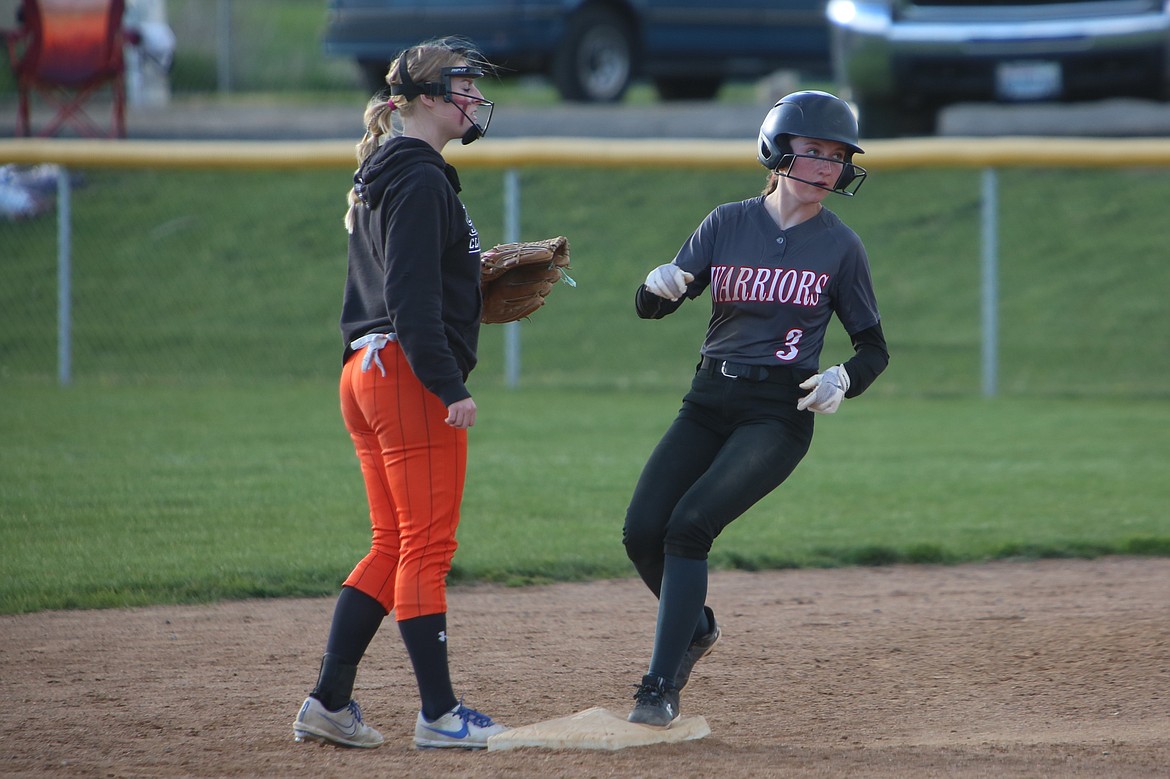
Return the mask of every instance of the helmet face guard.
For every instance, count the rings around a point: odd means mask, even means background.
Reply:
[[[471,125],[461,138],[462,145],[466,145],[485,135],[489,126],[494,108],[494,103],[483,98],[452,90],[452,80],[457,79],[482,77],[487,74],[483,68],[471,65],[445,67],[440,70],[440,81],[430,81],[419,84],[412,79],[406,63],[409,50],[400,55],[398,73],[401,84],[391,85],[390,94],[403,96],[409,101],[423,95],[442,98],[445,102],[454,103]],[[453,101],[453,96],[464,97],[482,107],[487,109],[487,117],[482,124],[477,123],[466,111],[463,106]]]
[[[757,156],[761,164],[780,175],[847,196],[853,196],[868,174],[864,169],[852,163],[852,155],[864,152],[858,144],[858,125],[852,111],[846,102],[829,93],[813,90],[791,93],[777,102],[765,117],[760,129]],[[790,141],[793,136],[807,137],[839,143],[846,147],[848,152],[840,174],[831,188],[789,175],[797,158],[811,156],[794,154]]]
[[[866,178],[868,174],[864,168],[849,161],[828,160],[834,164],[841,166],[841,171],[834,184],[830,187],[791,174],[795,162],[799,159],[808,159],[823,162],[825,158],[810,155],[788,152],[783,155],[777,167],[773,169],[778,175],[848,197],[854,196]]]

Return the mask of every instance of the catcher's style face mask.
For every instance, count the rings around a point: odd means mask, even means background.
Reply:
[[[467,145],[486,134],[494,108],[494,103],[479,96],[453,90],[452,85],[453,80],[481,78],[487,73],[482,67],[470,65],[443,67],[440,72],[440,81],[419,83],[414,81],[406,64],[408,51],[400,55],[398,72],[400,83],[392,86],[390,91],[391,95],[400,95],[406,97],[408,101],[422,95],[442,97],[445,102],[453,103],[468,121],[470,126],[461,138],[462,145]],[[480,123],[466,112],[464,105],[476,104],[477,118],[480,111],[487,110],[486,118]],[[461,104],[453,99],[455,96],[466,98],[465,104]]]

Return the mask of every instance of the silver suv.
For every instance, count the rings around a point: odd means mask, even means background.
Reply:
[[[1122,96],[1167,99],[1170,82],[1170,0],[852,0],[831,0],[828,5],[834,75],[845,96],[855,103],[864,135],[872,137],[933,132],[937,109],[956,102],[1080,101]]]

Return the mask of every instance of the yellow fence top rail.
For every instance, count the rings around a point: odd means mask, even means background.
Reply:
[[[69,167],[135,167],[259,169],[355,167],[354,143],[346,141],[187,141],[36,139],[0,139],[0,164],[56,163]],[[867,169],[1026,167],[1084,167],[1170,166],[1170,138],[1119,138],[1031,137],[967,138],[948,137],[874,140],[861,142],[867,152],[856,160]],[[717,169],[758,167],[753,140],[716,140],[556,138],[527,138],[485,139],[471,146],[450,145],[443,152],[448,161],[461,168],[560,167],[663,168],[679,167]]]

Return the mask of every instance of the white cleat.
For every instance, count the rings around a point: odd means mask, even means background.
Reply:
[[[294,722],[294,740],[301,743],[307,740],[331,743],[342,746],[358,748],[375,748],[383,745],[383,737],[379,732],[364,723],[360,708],[356,701],[351,700],[347,706],[335,712],[327,710],[321,702],[309,696],[304,702]]]
[[[417,717],[414,740],[415,746],[420,749],[443,748],[483,749],[487,747],[488,738],[499,733],[506,732],[508,728],[493,721],[490,717],[460,704],[433,722],[428,722],[420,711]]]

